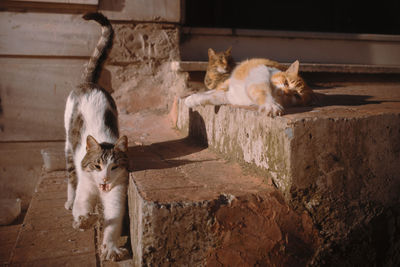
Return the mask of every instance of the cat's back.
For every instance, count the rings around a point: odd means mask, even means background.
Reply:
[[[83,128],[79,131],[84,131],[81,136],[93,135],[99,142],[106,142],[115,141],[118,137],[118,116],[115,102],[109,93],[104,89],[96,84],[88,83],[83,83],[74,89],[70,94],[68,98],[65,113],[65,117],[66,129],[73,128]]]
[[[282,66],[277,62],[268,59],[260,58],[256,58],[252,59],[246,60],[240,63],[234,70],[232,74],[232,78],[233,78],[240,81],[241,80],[251,79],[254,77],[250,77],[258,74],[262,76],[262,75],[266,75],[269,77],[270,73],[272,73],[280,70],[285,67]]]

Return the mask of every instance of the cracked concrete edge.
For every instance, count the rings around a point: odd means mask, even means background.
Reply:
[[[221,106],[218,111],[212,106],[198,107],[190,110],[181,102],[179,106],[179,113],[177,125],[180,130],[208,143],[209,147],[227,158],[246,163],[272,177],[275,184],[293,208],[300,210],[308,210],[316,226],[321,229],[320,233],[329,244],[325,248],[321,247],[315,259],[317,265],[328,258],[344,260],[340,246],[349,248],[361,238],[360,229],[369,229],[367,233],[373,235],[374,231],[373,225],[383,216],[396,221],[397,212],[393,211],[398,203],[398,191],[400,187],[400,174],[398,164],[400,156],[400,114],[396,112],[362,112],[349,115],[339,113],[313,117],[307,115],[302,118],[298,116],[281,117],[273,119],[254,116],[254,111],[226,106]],[[362,253],[376,253],[373,242],[363,245]],[[248,128],[259,128],[265,132],[259,137],[261,132],[254,135],[248,132]],[[384,256],[380,255],[377,260],[389,260]],[[268,140],[275,135],[275,141],[269,144]],[[267,152],[273,146],[276,153]],[[363,236],[369,241],[374,237]],[[231,122],[241,121],[239,126]],[[393,240],[392,245],[397,246]],[[269,162],[278,163],[274,165]],[[264,161],[269,157],[269,161]]]
[[[160,203],[144,199],[134,181],[134,174],[130,173],[128,195],[131,238],[134,266],[142,266],[150,263],[155,265],[170,264],[174,264],[196,266],[203,266],[206,258],[208,248],[216,245],[215,234],[212,230],[214,222],[214,217],[212,213],[212,207],[218,202],[229,204],[233,196],[225,196],[221,195],[219,199],[215,200],[208,200],[196,202],[182,202]]]

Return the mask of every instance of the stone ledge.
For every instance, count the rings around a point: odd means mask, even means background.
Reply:
[[[316,90],[321,99],[321,107],[305,107],[288,109],[287,115],[275,118],[261,116],[254,110],[229,106],[214,107],[212,106],[200,107],[190,110],[181,102],[179,109],[178,128],[207,142],[209,147],[226,157],[246,164],[271,176],[287,201],[295,208],[308,211],[327,242],[330,246],[328,250],[338,249],[332,253],[321,252],[331,261],[338,260],[352,263],[356,260],[366,260],[356,257],[348,259],[344,256],[352,246],[357,245],[352,252],[377,256],[373,260],[391,260],[389,256],[377,252],[372,235],[377,229],[370,225],[383,218],[391,217],[390,221],[399,220],[399,211],[395,208],[399,205],[400,173],[399,161],[400,155],[400,85],[394,84],[358,84],[335,86],[331,84],[320,90]],[[400,234],[400,228],[391,223],[390,227],[394,227],[396,235]],[[386,245],[392,248],[399,242],[387,241]],[[356,245],[360,239],[368,244]],[[385,229],[390,226],[383,224],[378,227]]]
[[[309,63],[301,63],[300,70],[302,72],[321,73],[319,72],[338,73],[361,74],[400,74],[400,66],[390,65],[379,65],[345,64],[331,64]],[[208,62],[202,61],[176,61],[171,63],[172,69],[178,71],[189,72],[198,71],[205,72],[207,68]],[[290,66],[290,63],[283,63],[281,65]]]
[[[252,266],[257,263],[273,264],[284,263],[288,266],[294,263],[304,266],[311,260],[320,241],[317,231],[313,228],[310,217],[305,213],[299,214],[290,209],[279,192],[268,183],[268,179],[249,172],[244,172],[238,164],[228,162],[219,158],[211,151],[194,143],[190,139],[184,138],[130,148],[130,158],[135,165],[133,172],[130,174],[128,196],[134,266],[150,265],[159,266],[172,264],[178,266],[214,266],[218,261],[225,266],[231,266],[238,262],[244,265]]]

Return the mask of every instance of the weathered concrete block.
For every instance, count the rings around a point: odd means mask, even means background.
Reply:
[[[175,60],[179,60],[179,32],[177,26],[169,24],[147,23],[122,23],[113,25],[115,35],[112,49],[108,58],[109,63],[125,64],[130,63],[141,63],[152,60],[156,61]]]
[[[218,262],[224,266],[252,266],[259,264],[289,266],[305,266],[312,258],[320,242],[318,232],[313,228],[311,218],[305,213],[300,214],[290,209],[279,192],[265,182],[262,177],[243,172],[238,164],[227,162],[216,157],[216,155],[203,147],[196,146],[184,139],[154,144],[135,148],[137,153],[131,156],[139,169],[131,173],[128,198],[134,266],[215,266]],[[143,165],[140,159],[148,165]]]
[[[370,225],[378,217],[390,217],[395,221],[400,217],[396,208],[399,204],[400,180],[400,87],[396,84],[354,85],[321,90],[322,107],[289,109],[286,116],[274,118],[267,117],[254,110],[228,106],[214,107],[210,106],[200,107],[190,110],[181,103],[178,121],[179,128],[206,141],[211,148],[229,158],[248,164],[270,176],[288,201],[295,207],[309,212],[324,238],[337,244],[345,242],[348,249],[354,241],[362,237],[354,233]],[[383,263],[390,258],[385,252],[378,253],[375,249],[373,260]],[[362,253],[372,253],[375,240],[362,248]],[[346,260],[356,262],[363,259],[358,257]],[[395,231],[399,236],[400,229],[394,223]],[[338,257],[339,261],[344,259],[347,252]],[[389,247],[395,244],[386,241]]]

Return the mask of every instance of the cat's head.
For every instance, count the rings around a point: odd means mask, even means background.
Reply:
[[[115,144],[105,143],[98,143],[95,138],[89,135],[86,142],[86,154],[81,162],[82,168],[85,172],[88,172],[101,191],[106,192],[110,191],[115,185],[126,181],[127,177],[128,160],[127,151],[128,144],[127,137],[123,136],[118,139]]]
[[[272,84],[278,89],[282,90],[283,93],[288,94],[300,93],[304,90],[307,89],[307,86],[303,79],[299,76],[299,61],[297,60],[293,63],[292,63],[286,71],[281,71],[277,72],[272,75],[271,80]]]
[[[211,48],[208,49],[208,54],[209,60],[208,65],[208,69],[211,70],[211,69],[218,73],[223,74],[229,73],[232,71],[233,65],[233,59],[231,55],[231,47],[224,51],[220,52],[216,52]]]

